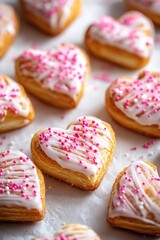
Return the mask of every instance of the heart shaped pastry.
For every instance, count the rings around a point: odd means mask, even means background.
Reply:
[[[160,233],[160,179],[157,172],[156,168],[153,164],[141,161],[133,163],[127,168],[118,175],[113,186],[110,198],[108,218],[108,221],[112,226],[132,230],[139,233],[155,235]]]
[[[4,55],[7,50],[15,38],[17,34],[19,27],[19,21],[17,15],[14,10],[11,6],[3,3],[0,3],[0,58]]]
[[[160,24],[160,1],[158,0],[137,0],[139,1],[135,0],[125,0],[125,2],[130,9],[132,9],[137,10],[141,12],[150,18],[154,23],[159,24]]]
[[[36,168],[34,164],[26,155],[19,151],[13,150],[8,150],[8,151],[0,153],[0,221],[38,221],[44,218],[45,202],[45,189],[43,176],[39,169]]]
[[[56,107],[68,109],[76,107],[79,101],[83,94],[86,81],[88,77],[89,71],[89,61],[87,55],[79,48],[69,44],[63,44],[58,47],[53,49],[50,51],[46,51],[31,49],[24,52],[22,54],[16,61],[16,73],[18,81],[30,92],[42,100]]]
[[[123,126],[143,134],[150,136],[156,137],[160,137],[160,117],[159,113],[160,109],[160,73],[145,71],[136,79],[133,79],[129,77],[122,77],[115,80],[107,90],[106,95],[106,107],[108,112],[111,116],[116,121]]]
[[[84,225],[78,224],[70,224],[63,227],[63,228],[54,235],[54,237],[40,238],[35,238],[32,240],[100,240],[99,236],[91,229]]]
[[[66,130],[61,129],[57,128],[52,128],[44,129],[35,134],[32,140],[31,145],[31,149],[33,160],[36,164],[43,172],[48,174],[58,179],[85,190],[92,190],[96,189],[99,185],[108,169],[111,162],[115,146],[115,136],[113,131],[110,125],[94,117],[87,117],[83,116],[85,117],[80,117],[74,121],[70,123]]]
[[[54,36],[60,33],[70,25],[77,17],[80,13],[82,8],[82,0],[38,0],[34,1],[30,0],[20,0],[21,6],[25,16],[27,20],[35,26],[47,33]]]
[[[133,11],[125,14],[118,20],[116,20],[109,16],[105,16],[101,17],[98,21],[92,24],[88,29],[85,36],[85,42],[86,46],[90,52],[96,56],[104,59],[109,60],[120,65],[133,69],[138,69],[144,67],[148,62],[151,56],[153,48],[153,39],[154,29],[153,25],[150,20],[140,13]]]
[[[27,125],[32,122],[32,121],[34,117],[34,109],[22,86],[8,77],[4,75],[0,75],[0,133],[7,131],[16,129]]]

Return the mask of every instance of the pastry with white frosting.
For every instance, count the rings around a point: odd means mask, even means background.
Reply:
[[[25,88],[27,90],[37,97],[45,102],[58,108],[62,108],[67,109],[75,108],[83,95],[90,68],[89,60],[87,54],[81,49],[68,43],[64,43],[48,51],[46,51],[35,49],[30,49],[25,51],[17,58],[16,63],[16,75],[18,80]]]
[[[50,175],[57,179],[68,183],[81,189],[86,190],[95,190],[100,184],[102,180],[108,169],[111,162],[115,147],[115,136],[113,131],[111,127],[108,123],[102,121],[94,117],[84,116],[78,118],[69,124],[66,130],[58,128],[49,128],[41,130],[34,135],[31,142],[31,151],[33,160],[38,167],[45,173]]]
[[[78,16],[81,12],[82,8],[82,0],[35,0],[37,1],[29,0],[19,0],[21,5],[21,7],[28,22],[29,22],[38,28],[50,35],[54,36],[59,34],[67,28]]]
[[[13,150],[9,150],[0,153],[0,221],[12,221],[16,222],[23,221],[30,221],[30,222],[42,220],[44,218],[45,204],[45,188],[43,176],[39,169],[35,166],[33,162],[23,153],[19,151]]]
[[[90,25],[85,35],[85,44],[88,50],[95,56],[112,62],[131,69],[138,69],[144,67],[149,61],[151,57],[153,49],[154,43],[153,36],[154,38],[154,27],[152,23],[149,19],[139,12],[133,11],[123,14],[119,19],[115,19],[110,16],[104,16],[100,17],[97,21]]]
[[[144,234],[148,234],[157,236],[160,232],[160,178],[157,171],[156,166],[148,162],[138,161],[133,163],[128,167],[123,170],[117,177],[113,186],[111,193],[109,207],[108,217],[108,221],[111,225],[115,227],[122,228],[134,231],[140,233]]]

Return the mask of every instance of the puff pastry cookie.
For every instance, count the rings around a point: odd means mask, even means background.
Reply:
[[[79,101],[83,94],[86,81],[88,77],[90,67],[89,66],[89,61],[87,55],[80,48],[66,43],[54,48],[50,51],[44,51],[40,50],[30,49],[24,52],[20,55],[16,61],[16,75],[19,82],[30,92],[45,102],[54,106],[60,108],[68,109],[76,107]]]
[[[130,9],[132,9],[137,10],[141,12],[151,19],[154,23],[159,24],[160,24],[160,1],[158,0],[125,0],[125,2]]]
[[[96,240],[100,240],[99,236],[91,229],[84,225],[78,224],[70,224],[65,226],[62,229],[54,235],[54,237],[40,238],[34,238],[33,240],[66,240]]]
[[[118,175],[113,186],[110,198],[108,218],[108,222],[113,226],[130,230],[140,233],[145,234],[155,235],[160,233],[160,179],[157,172],[156,168],[153,164],[141,161],[139,161],[132,164]]]
[[[8,77],[4,75],[0,75],[0,133],[20,128],[27,125],[32,122],[32,121],[34,117],[34,109],[22,86]]]
[[[147,64],[150,59],[152,52],[154,43],[153,39],[154,31],[154,27],[150,20],[140,13],[135,11],[131,11],[123,15],[120,19],[116,20],[109,16],[103,16],[91,25],[88,29],[85,35],[85,43],[87,48],[91,53],[97,57],[114,62],[115,63],[131,69],[138,69],[143,67]]]
[[[0,221],[17,221],[15,222],[24,221],[38,221],[44,218],[45,202],[45,189],[43,176],[39,169],[36,168],[34,164],[26,155],[19,151],[13,150],[8,150],[8,151],[0,153]]]
[[[77,17],[80,13],[82,9],[82,0],[38,0],[34,1],[30,0],[20,0],[21,6],[25,16],[28,21],[35,26],[47,33],[53,36],[57,35],[60,33],[70,25]]]
[[[145,71],[136,79],[133,79],[129,77],[122,77],[115,80],[107,90],[106,95],[106,107],[108,112],[111,116],[116,121],[123,126],[133,130],[142,134],[154,137],[160,137],[160,117],[159,113],[160,109],[160,105],[159,101],[160,97],[160,73]]]
[[[7,50],[14,40],[18,32],[19,28],[19,21],[16,13],[13,8],[9,5],[2,3],[0,3],[0,58],[4,55]]]
[[[114,151],[115,145],[115,136],[113,131],[110,125],[94,117],[85,117],[80,117],[74,121],[70,123],[66,130],[61,129],[57,128],[52,128],[44,129],[36,133],[33,138],[31,144],[31,149],[33,160],[35,163],[43,172],[48,174],[59,180],[66,182],[81,189],[86,190],[94,190],[98,187],[107,171],[112,160],[112,156]]]

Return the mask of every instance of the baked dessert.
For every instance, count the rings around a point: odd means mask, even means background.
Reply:
[[[148,162],[138,161],[133,163],[127,168],[120,173],[116,179],[111,192],[108,217],[108,221],[111,225],[115,227],[122,228],[134,231],[140,233],[145,234],[156,235],[160,233],[160,179],[157,171],[155,166]]]
[[[78,224],[70,224],[63,227],[63,228],[54,235],[54,237],[35,238],[32,240],[75,240],[100,240],[99,236],[91,229],[84,225]]]
[[[23,127],[31,123],[34,118],[34,109],[22,86],[17,83],[10,78],[4,75],[0,75],[0,133],[12,130]]]
[[[36,27],[53,36],[57,35],[63,31],[77,18],[80,13],[82,9],[82,0],[38,0],[34,1],[30,0],[20,0],[20,3],[25,16],[28,21]]]
[[[147,64],[150,59],[152,52],[154,43],[153,39],[154,33],[154,27],[151,21],[141,13],[135,11],[131,11],[123,15],[120,19],[116,20],[109,16],[103,16],[91,25],[88,29],[85,35],[85,44],[88,50],[95,56],[102,59],[112,61],[112,62],[131,69],[138,69],[143,67]]]
[[[16,63],[16,75],[18,80],[25,88],[27,90],[34,95],[45,102],[54,106],[60,108],[68,109],[76,107],[84,92],[85,85],[88,77],[90,67],[89,64],[89,60],[87,56],[83,50],[75,46],[66,43],[54,48],[50,51],[46,51],[31,49],[25,51],[17,58]]]
[[[33,159],[35,163],[43,172],[52,176],[57,179],[68,183],[74,186],[84,190],[95,190],[100,184],[104,176],[107,171],[112,160],[112,156],[114,152],[115,144],[115,136],[113,131],[110,125],[94,117],[88,117],[84,116],[78,118],[74,121],[70,123],[66,130],[58,128],[52,128],[44,129],[36,133],[33,137],[31,143],[31,151]]]
[[[160,114],[159,116],[160,106],[159,100],[160,96],[160,73],[158,72],[143,71],[139,76],[138,79],[133,79],[129,77],[121,77],[115,80],[106,91],[106,107],[108,112],[114,120],[123,126],[130,129],[145,135],[153,137],[160,137]]]
[[[5,54],[9,47],[11,45],[15,38],[18,32],[19,28],[19,20],[15,11],[12,6],[8,5],[9,4],[0,3],[0,58]]]
[[[13,150],[9,150],[0,153],[0,221],[13,221],[17,222],[22,221],[28,221],[32,222],[34,221],[38,221],[44,218],[45,202],[45,188],[43,176],[39,169],[35,165],[26,155],[19,151]]]
[[[160,1],[158,0],[125,0],[125,2],[130,9],[132,9],[137,10],[141,12],[151,19],[154,23],[159,25],[160,23]]]

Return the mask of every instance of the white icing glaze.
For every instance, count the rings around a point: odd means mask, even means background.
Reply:
[[[8,110],[10,110],[14,113],[22,116],[26,116],[29,114],[30,108],[30,102],[28,98],[22,96],[22,94],[20,88],[18,84],[8,77],[4,76],[0,76],[0,122],[4,121],[7,114]]]
[[[39,211],[43,208],[42,207],[40,192],[40,185],[38,177],[36,168],[32,161],[24,154],[22,152],[14,150],[10,150],[3,153],[0,157],[0,206],[5,206],[10,207],[15,206],[24,207],[28,209],[38,209]]]
[[[113,100],[115,105],[119,109],[127,116],[142,125],[148,125],[146,126],[156,125],[160,126],[160,114],[159,116],[160,108],[160,73],[153,73],[145,70],[144,75],[141,79],[131,80],[133,79],[124,78],[120,78],[115,81],[110,89],[110,95]]]
[[[150,11],[154,13],[160,14],[160,0],[128,0],[128,2],[134,6],[140,7],[142,10],[145,9],[149,11],[150,13]]]
[[[34,1],[32,0],[23,0],[27,9],[38,16],[42,18],[43,20],[44,21],[50,24],[50,26],[56,29],[63,25],[70,16],[74,2],[74,0],[38,0]]]
[[[90,230],[87,226],[78,224],[71,224],[64,227],[57,233],[55,235],[53,240],[61,240],[63,236],[64,237],[63,240],[100,240],[96,233],[91,229]]]
[[[79,172],[86,175],[89,179],[91,175],[96,175],[98,169],[102,167],[107,160],[107,156],[109,153],[111,147],[113,147],[114,141],[109,130],[106,125],[104,125],[102,121],[93,117],[81,117],[71,123],[71,124],[67,130],[64,130],[56,128],[50,128],[43,130],[39,136],[39,144],[44,153],[50,158],[57,162],[61,166],[64,168]],[[105,159],[102,155],[102,150],[106,151]]]
[[[50,90],[64,93],[70,96],[71,98],[76,99],[78,94],[81,90],[83,82],[87,72],[87,61],[84,55],[79,48],[69,44],[63,44],[58,47],[46,52],[41,50],[30,49],[24,52],[19,58],[20,59],[19,64],[19,69],[20,73],[28,78],[33,78],[41,87],[50,89]]]
[[[123,216],[135,219],[138,219],[144,222],[159,226],[160,226],[160,179],[157,172],[151,166],[141,160],[130,165],[122,176],[119,182],[119,186],[114,189],[114,194],[109,209],[109,217],[112,218],[120,216]],[[148,218],[149,214],[152,214],[152,219]]]
[[[10,33],[11,35],[15,35],[16,32],[14,20],[13,16],[14,12],[12,8],[8,5],[1,3],[0,4],[0,37],[6,32]]]
[[[89,32],[90,41],[96,40],[102,44],[108,44],[125,50],[139,56],[144,57],[146,58],[150,56],[154,45],[153,38],[154,28],[150,20],[140,13],[135,11],[131,12],[129,12],[122,16],[118,21],[109,16],[105,16],[101,17],[98,21],[93,24],[90,29]]]

